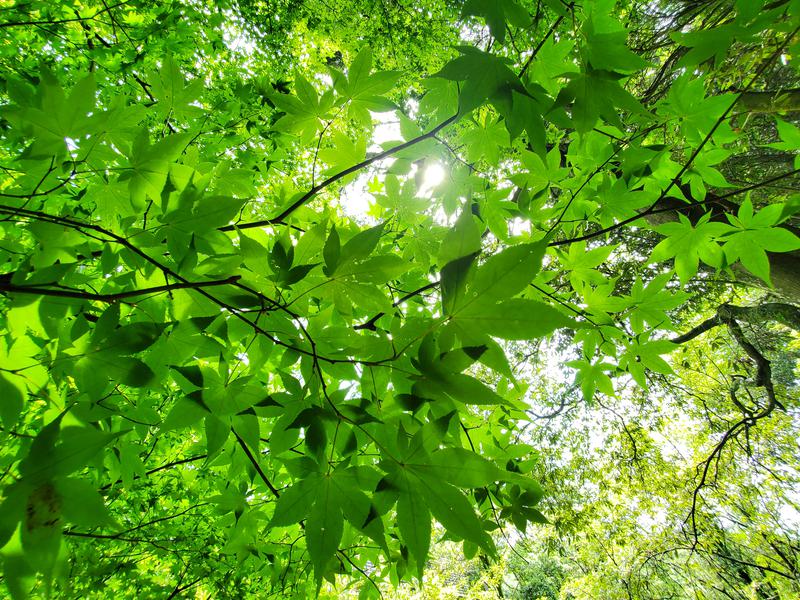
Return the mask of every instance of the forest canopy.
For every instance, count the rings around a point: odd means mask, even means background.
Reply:
[[[444,598],[591,599],[711,598],[788,600],[800,595],[800,236],[800,4],[799,0],[5,0],[0,3],[0,554],[4,592],[12,598]]]

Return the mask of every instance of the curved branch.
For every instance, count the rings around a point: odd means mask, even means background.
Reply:
[[[786,303],[766,303],[761,305],[751,306],[737,306],[729,304],[723,304],[717,310],[717,314],[693,328],[689,331],[669,340],[675,344],[681,344],[689,341],[717,326],[724,324],[729,325],[738,321],[742,321],[753,324],[762,324],[770,321],[779,323],[796,331],[800,331],[800,308]]]
[[[685,343],[701,335],[707,331],[722,324],[719,315],[715,315],[700,324],[684,334],[671,338],[669,341],[674,344],[680,344]]]
[[[777,408],[785,409],[776,397],[772,376],[770,362],[746,337],[737,319],[753,323],[763,323],[767,321],[776,321],[796,330],[800,330],[800,309],[791,305],[778,303],[768,303],[760,306],[742,307],[724,304],[717,309],[717,314],[686,333],[669,340],[674,343],[684,343],[719,325],[726,325],[732,336],[741,348],[756,365],[757,372],[753,382],[756,386],[764,388],[767,398],[767,404],[759,412],[752,412],[743,408],[735,397],[735,386],[731,390],[732,400],[746,415],[725,432],[710,454],[697,468],[701,470],[700,479],[693,492],[690,512],[687,518],[691,523],[695,547],[698,542],[696,515],[700,494],[706,483],[711,466],[715,459],[719,460],[722,452],[730,440],[768,416]]]

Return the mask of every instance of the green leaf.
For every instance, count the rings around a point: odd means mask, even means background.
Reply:
[[[457,48],[462,55],[447,63],[435,76],[454,81],[465,81],[459,96],[459,113],[467,114],[488,100],[498,98],[500,94],[514,90],[524,94],[527,93],[516,74],[509,68],[507,60],[471,47],[461,46]]]
[[[739,24],[725,24],[712,28],[671,34],[672,39],[684,46],[692,49],[685,54],[677,64],[678,67],[693,66],[701,63],[713,57],[716,62],[720,62],[735,38],[741,31]]]
[[[367,258],[367,259],[357,263],[350,263],[343,265],[337,272],[337,277],[347,277],[356,278],[358,281],[366,283],[383,283],[396,278],[408,270],[408,264],[401,257],[394,255],[381,255]]]
[[[454,447],[438,449],[429,456],[423,456],[409,464],[417,472],[432,480],[441,480],[458,487],[467,488],[477,488],[486,486],[499,481],[514,483],[529,491],[538,499],[542,494],[542,489],[536,481],[516,473],[500,469],[496,464],[469,450]]]
[[[580,384],[584,400],[590,403],[593,401],[596,390],[610,396],[614,396],[614,390],[612,382],[610,378],[606,373],[614,368],[612,364],[597,362],[594,363],[584,360],[578,361],[568,361],[567,365],[577,369],[576,382]]]
[[[443,267],[454,261],[473,254],[479,252],[481,248],[481,234],[469,205],[463,209],[453,227],[446,234],[441,244],[437,260],[438,264]]]
[[[315,500],[308,518],[306,526],[306,544],[313,567],[318,587],[328,571],[328,565],[336,552],[343,533],[343,518],[340,499],[336,489],[329,478],[323,478],[316,493]]]
[[[427,463],[414,465],[416,471],[424,472],[433,479],[440,479],[458,487],[469,488],[483,487],[503,478],[496,465],[473,452],[460,448],[444,448],[433,453]]]
[[[568,85],[560,92],[556,102],[556,106],[565,106],[572,101],[572,120],[576,130],[580,133],[585,133],[593,129],[598,119],[602,119],[611,124],[617,126],[621,125],[619,113],[620,109],[636,114],[645,112],[641,104],[619,84],[615,75],[604,71],[588,71],[584,73],[569,73],[565,75],[569,80]]]
[[[164,328],[163,324],[148,322],[138,322],[118,328],[109,334],[107,338],[103,339],[96,339],[94,343],[108,349],[112,349],[124,354],[129,354],[141,352],[151,346],[159,337]]]
[[[205,426],[206,446],[208,456],[214,456],[223,446],[229,437],[231,432],[230,424],[211,414],[206,414],[204,422]]]
[[[632,51],[627,46],[627,32],[614,19],[610,19],[604,15],[600,16],[595,12],[583,28],[586,41],[585,53],[592,68],[611,72],[628,73],[642,69],[648,65],[647,61]]]
[[[160,68],[154,70],[148,78],[151,84],[152,94],[157,100],[156,107],[163,118],[182,118],[195,116],[202,114],[202,110],[195,102],[204,89],[203,80],[195,79],[185,85],[186,81],[177,62],[171,54],[162,60]]]
[[[466,292],[464,300],[458,304],[454,312],[460,311],[479,300],[482,304],[511,297],[524,290],[539,271],[546,247],[540,243],[530,243],[512,246],[489,258],[477,269],[474,279]]]
[[[50,483],[45,483],[36,487],[30,494],[26,507],[26,516],[24,525],[20,529],[21,544],[25,560],[33,569],[44,574],[46,582],[51,580],[60,558],[62,544],[60,527],[58,525],[60,518],[60,499],[54,486]]]
[[[496,166],[500,158],[502,149],[509,145],[509,139],[505,124],[499,119],[490,119],[487,115],[484,121],[476,127],[467,130],[462,134],[461,139],[466,148],[467,159],[471,162],[476,163],[484,159],[492,166]]]
[[[81,528],[89,529],[104,525],[113,524],[113,520],[110,516],[102,498],[93,485],[83,479],[67,478],[56,481],[56,489],[61,499],[61,508],[63,516],[67,521]]]
[[[695,227],[684,215],[679,215],[679,221],[675,223],[668,223],[657,227],[657,231],[667,237],[654,248],[650,256],[650,262],[660,262],[669,258],[674,257],[675,270],[683,283],[687,282],[697,271],[698,265],[700,260],[709,265],[718,268],[722,266],[723,254],[717,240],[730,231],[731,227],[723,223],[709,221],[710,212],[704,218],[700,219]]]
[[[385,222],[378,225],[360,232],[355,235],[342,246],[339,258],[339,264],[343,264],[349,261],[360,260],[365,258],[374,251],[383,233]]]
[[[770,262],[766,252],[788,252],[800,249],[800,238],[787,229],[778,226],[783,214],[783,206],[779,204],[768,205],[755,214],[749,195],[739,208],[736,218],[728,214],[728,219],[735,229],[731,229],[725,237],[724,251],[728,264],[739,260],[744,267],[770,285]]]
[[[133,145],[129,158],[131,171],[127,173],[131,197],[134,207],[143,209],[147,199],[159,201],[168,177],[171,162],[176,160],[190,139],[189,134],[175,134],[167,136],[151,146],[149,142],[149,134],[144,128]]]
[[[185,398],[181,398],[176,403],[165,419],[161,426],[161,431],[168,431],[190,427],[202,419],[209,414],[208,410],[202,405],[193,399]]]
[[[431,539],[431,514],[422,496],[416,489],[410,489],[401,493],[397,501],[397,523],[400,535],[417,567],[417,577],[421,582],[424,572]]]
[[[73,426],[65,427],[59,431],[59,422],[55,421],[38,435],[30,452],[20,464],[20,472],[24,479],[33,485],[57,477],[64,477],[84,467],[113,440],[123,433],[105,433],[93,428]]]
[[[324,245],[323,254],[325,265],[325,274],[331,276],[334,274],[339,263],[341,249],[339,236],[334,223],[331,227],[329,235]]]
[[[415,484],[420,492],[425,498],[431,513],[445,528],[449,533],[478,545],[491,556],[495,556],[496,552],[491,538],[484,529],[473,508],[462,492],[452,485],[422,475],[417,477]]]
[[[341,86],[342,94],[351,99],[351,107],[373,109],[380,108],[379,101],[379,95],[389,92],[402,75],[399,71],[384,71],[371,74],[372,64],[372,55],[369,49],[365,47],[359,52],[348,70],[346,85]]]
[[[449,262],[441,268],[441,275],[440,282],[443,313],[450,315],[464,300],[464,293],[469,275],[473,264],[477,256],[476,253]]]
[[[120,357],[120,362],[119,366],[123,369],[120,378],[120,383],[134,387],[143,387],[152,382],[155,378],[155,374],[150,367],[140,360],[133,358],[124,358]]]
[[[316,477],[309,477],[283,490],[275,505],[275,509],[270,522],[270,527],[285,527],[295,525],[308,518],[315,503],[317,487],[321,484]]]
[[[549,305],[541,302],[521,298],[517,298],[494,304],[482,300],[468,305],[453,317],[460,325],[478,335],[481,331],[503,339],[516,340],[531,340],[545,336],[559,328],[573,326],[574,321]]]
[[[27,391],[21,378],[12,374],[0,373],[0,411],[0,415],[3,425],[6,429],[13,429],[23,409],[25,397],[27,396]]]
[[[514,0],[467,0],[462,9],[462,16],[473,15],[484,17],[491,33],[501,44],[505,41],[506,23],[520,27],[524,27],[528,25],[531,19],[526,9]]]
[[[417,386],[423,397],[431,394],[442,395],[464,404],[475,405],[498,405],[509,404],[509,401],[475,378],[469,375],[454,373],[445,374],[435,373],[431,377],[423,379]]]

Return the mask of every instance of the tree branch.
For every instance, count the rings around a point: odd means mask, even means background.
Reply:
[[[78,17],[66,19],[30,21],[17,21],[2,23],[0,23],[0,28],[5,28],[21,26],[53,25],[77,22],[91,21],[100,15],[113,9],[127,4],[132,0],[125,0],[111,6],[107,6],[103,9],[88,17]]]
[[[461,115],[457,114],[450,117],[426,133],[375,155],[335,174],[314,186],[288,207],[272,218],[252,222],[230,225],[218,228],[222,231],[233,231],[237,229],[246,229],[277,224],[283,224],[284,219],[308,202],[321,191],[337,181],[372,164],[428,139],[435,137],[437,133],[456,120]]]
[[[256,458],[251,451],[244,440],[241,437],[235,429],[231,429],[231,430],[236,438],[238,443],[262,480],[277,499],[280,497],[280,492],[271,482],[261,467]]]
[[[549,242],[548,247],[557,247],[574,243],[590,240],[621,228],[629,224],[652,215],[670,212],[678,212],[684,210],[691,210],[699,205],[710,204],[763,187],[775,182],[795,175],[800,174],[800,168],[775,176],[761,182],[719,195],[707,194],[706,199],[689,204],[657,208],[657,205],[663,198],[654,203],[647,209],[635,215],[596,231],[571,238]]]
[[[789,304],[781,303],[766,303],[761,305],[751,306],[737,306],[723,303],[717,310],[717,314],[698,325],[686,333],[670,339],[673,344],[681,344],[689,341],[717,326],[738,321],[742,321],[753,324],[762,324],[769,321],[778,322],[796,331],[800,331],[800,308]]]
[[[88,292],[35,286],[15,285],[1,281],[5,274],[0,276],[0,292],[71,298],[97,301],[111,303],[127,298],[170,291],[177,289],[195,289],[232,284],[239,280],[240,276],[236,275],[223,280],[214,280],[202,282],[184,282],[121,292],[105,294],[100,294]]]
[[[438,286],[440,282],[438,281],[434,281],[423,286],[406,294],[392,304],[391,306],[395,308],[404,302],[426,291],[434,288]],[[358,330],[368,329],[373,331],[376,329],[375,324],[386,313],[380,312],[375,315],[365,322],[361,324],[354,326],[353,329]]]
[[[741,97],[751,89],[758,79],[777,58],[791,42],[800,29],[800,27],[796,27],[793,31],[789,33],[773,53],[767,59],[763,61],[743,89],[716,120],[705,136],[691,153],[678,172],[669,182],[649,208],[636,215],[593,233],[565,240],[551,242],[548,246],[558,246],[570,243],[584,241],[598,236],[637,220],[650,214],[655,214],[655,209],[668,195],[671,189],[680,183],[683,176],[691,167],[708,142],[712,139],[713,135],[731,113]]]
[[[539,42],[519,72],[518,77],[521,79],[524,75],[534,59],[537,55],[547,40],[555,31],[566,15],[562,14],[555,20],[546,34]],[[571,10],[575,2],[571,2],[566,6]]]
[[[777,408],[785,409],[776,397],[772,376],[770,362],[746,337],[737,319],[753,323],[763,323],[767,321],[776,321],[796,330],[800,330],[800,309],[791,305],[778,303],[770,303],[759,306],[743,307],[724,304],[717,309],[717,314],[686,333],[669,340],[674,343],[684,343],[719,325],[725,324],[736,342],[755,364],[757,371],[752,384],[764,388],[767,398],[767,404],[758,412],[747,411],[735,397],[736,385],[731,388],[731,398],[745,416],[725,432],[710,454],[698,467],[701,471],[700,480],[693,492],[690,512],[688,518],[691,522],[695,546],[698,542],[696,513],[701,491],[705,487],[711,465],[721,454],[728,442],[750,427],[768,416]]]

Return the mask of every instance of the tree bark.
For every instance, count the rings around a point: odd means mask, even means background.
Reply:
[[[737,103],[736,110],[740,113],[773,113],[795,112],[800,111],[800,88],[772,91],[750,91],[742,93]]]

